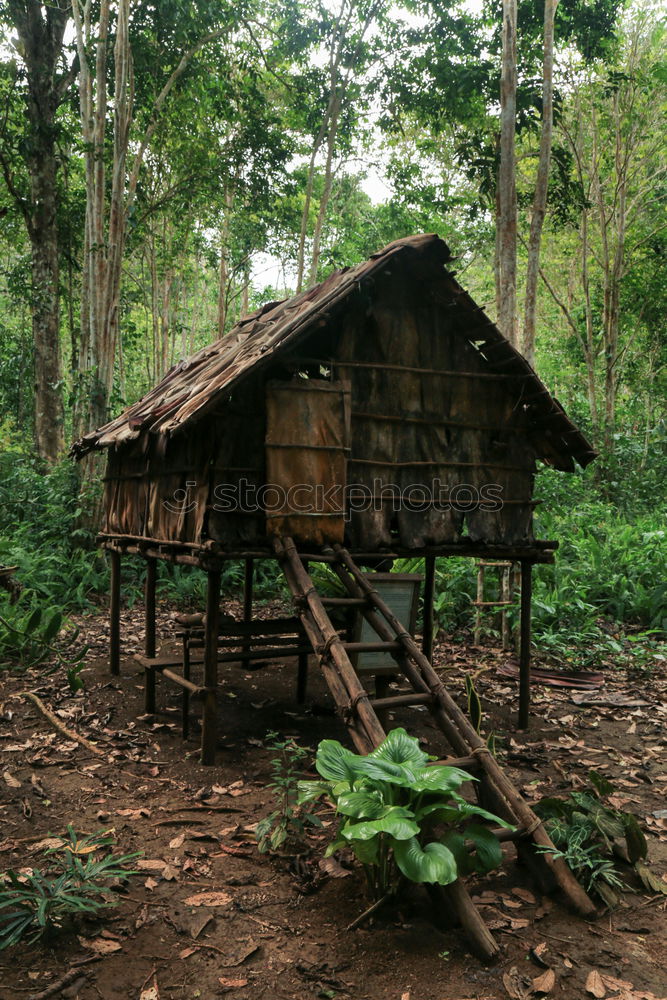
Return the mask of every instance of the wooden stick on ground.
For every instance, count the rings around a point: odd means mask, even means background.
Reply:
[[[100,956],[95,955],[84,959],[73,965],[63,977],[50,985],[38,993],[33,995],[29,1000],[46,1000],[58,994],[64,989],[75,981],[80,975],[86,975],[86,971],[81,972],[84,966],[100,960]]]
[[[390,892],[384,895],[370,906],[344,929],[347,931],[351,931],[355,929],[374,913],[378,910],[394,896],[394,893]]]
[[[105,757],[105,753],[85,738],[79,735],[65,726],[34,692],[22,692],[14,696],[27,698],[34,703],[39,711],[51,724],[58,731],[69,739],[77,742],[87,750],[96,756],[101,757]]]

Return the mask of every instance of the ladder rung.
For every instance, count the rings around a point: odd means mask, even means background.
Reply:
[[[447,766],[460,768],[461,770],[476,771],[480,771],[480,763],[478,757],[473,755],[459,758],[447,758],[429,762],[430,766]]]
[[[393,696],[383,698],[373,699],[369,702],[374,709],[389,709],[395,707],[407,706],[406,707],[426,704],[430,704],[433,700],[433,696],[429,693],[419,693],[414,692],[406,694]]]
[[[341,606],[362,606],[368,603],[366,598],[325,597],[321,597],[321,601],[323,605],[336,607]]]
[[[518,602],[512,601],[499,601],[472,601],[473,605],[477,607],[494,607],[513,606]]]
[[[192,694],[201,696],[207,692],[207,688],[196,684],[176,673],[168,669],[163,669],[161,672],[162,676],[172,682],[188,691]]]
[[[375,652],[387,652],[398,651],[402,648],[401,643],[397,641],[391,642],[346,642],[342,644],[348,653]]]

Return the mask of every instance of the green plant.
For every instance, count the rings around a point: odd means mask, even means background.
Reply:
[[[66,624],[62,610],[54,609],[44,612],[37,597],[30,591],[24,590],[16,603],[12,604],[10,600],[0,598],[0,668],[25,669],[47,660],[51,661],[50,671],[64,668],[70,688],[73,692],[85,686],[80,675],[88,647],[78,643],[79,629]]]
[[[502,863],[501,846],[492,832],[477,821],[483,819],[508,828],[503,820],[461,797],[459,790],[463,783],[475,780],[466,772],[454,767],[429,764],[430,758],[420,748],[417,740],[400,728],[391,731],[381,745],[366,756],[355,755],[336,741],[327,740],[320,742],[315,765],[323,781],[301,782],[299,802],[306,803],[325,795],[333,802],[341,819],[336,837],[327,850],[327,856],[342,848],[350,848],[365,870],[370,888],[376,898],[395,893],[403,879],[413,882],[449,884],[462,874],[488,871]]]
[[[35,868],[24,873],[10,870],[3,875],[0,884],[0,950],[15,945],[25,936],[30,944],[45,933],[61,929],[69,918],[95,915],[102,909],[117,905],[110,882],[137,873],[124,867],[140,853],[115,856],[110,853],[99,856],[99,852],[113,844],[112,830],[99,831],[89,836],[79,837],[70,824],[61,843],[44,851],[44,855],[48,860],[45,870]]]
[[[272,781],[268,784],[277,802],[277,808],[262,819],[257,825],[256,836],[259,852],[276,851],[289,841],[298,842],[303,840],[307,827],[321,827],[321,822],[308,805],[299,803],[299,783],[304,773],[304,764],[311,751],[298,745],[292,737],[282,738],[275,732],[267,733],[270,748],[278,753],[272,760]]]
[[[603,799],[614,791],[610,781],[592,770],[589,774],[592,790],[572,792],[566,799],[553,797],[545,798],[534,807],[536,812],[543,820],[555,847],[542,850],[563,858],[588,891],[595,892],[610,906],[618,902],[614,889],[624,887],[616,865],[616,858],[623,857],[632,864],[642,861],[647,855],[647,843],[635,816],[605,803]]]

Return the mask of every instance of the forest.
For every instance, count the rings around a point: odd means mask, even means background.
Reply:
[[[183,976],[159,979],[159,941],[149,962],[127,937],[155,933],[155,899],[106,938],[86,925],[61,961],[42,952],[31,973],[0,995],[139,997],[179,996],[358,997],[416,1000],[541,996],[556,989],[545,974],[555,968],[562,996],[660,1000],[661,942],[632,955],[633,987],[619,958],[575,950],[564,914],[552,928],[569,942],[557,962],[533,962],[532,981],[515,974],[519,943],[509,944],[501,978],[470,981],[447,932],[430,928],[403,981],[403,959],[421,933],[411,905],[385,927],[394,957],[383,967],[381,945],[365,930],[346,965],[346,941],[339,938],[327,965],[331,922],[342,926],[355,916],[346,862],[277,851],[271,830],[302,840],[310,821],[322,839],[319,815],[293,803],[297,776],[312,775],[312,749],[322,735],[340,736],[332,720],[292,714],[275,723],[272,708],[282,688],[256,694],[229,728],[230,770],[209,778],[169,723],[149,723],[150,744],[135,739],[141,726],[106,673],[110,563],[97,545],[105,463],[94,453],[75,463],[70,445],[140,399],[178,363],[218,340],[259,308],[313,288],[334,270],[359,264],[390,242],[419,233],[438,233],[451,249],[456,279],[529,363],[599,454],[593,464],[568,476],[541,466],[536,481],[536,538],[559,540],[556,561],[535,571],[532,610],[534,663],[548,674],[604,676],[612,701],[571,703],[569,689],[544,687],[536,697],[537,727],[520,784],[546,796],[565,775],[551,760],[592,736],[622,749],[597,791],[616,820],[628,803],[657,841],[656,868],[665,870],[664,775],[638,778],[639,759],[663,756],[667,658],[667,18],[661,0],[160,0],[5,0],[0,6],[0,727],[4,775],[0,869],[29,864],[18,846],[29,838],[76,859],[114,844],[132,852],[108,863],[108,878],[121,878],[128,864],[163,888],[176,950],[187,944]],[[508,763],[518,767],[499,622],[491,613],[480,626],[478,575],[471,558],[437,559],[433,599],[434,665],[468,670],[463,700],[485,738],[495,735]],[[206,889],[215,856],[232,865],[240,886],[258,851],[276,863],[281,899],[296,883],[310,908],[306,919],[276,908],[228,928],[248,946],[212,972],[203,942],[170,896],[180,882]],[[107,741],[112,756],[82,765],[63,731],[45,751],[32,739],[43,715],[16,729],[18,698],[25,690],[55,707],[55,721]],[[160,562],[157,568],[158,619],[173,640],[173,613],[203,609],[206,579],[186,566]],[[205,842],[179,861],[182,829],[168,825],[170,795],[196,809],[213,804],[217,856]],[[122,579],[123,656],[139,649],[145,568],[128,560]],[[285,607],[289,592],[269,562],[256,571],[255,597],[265,617]],[[667,892],[663,876],[650,874],[638,884],[653,900],[634,922],[652,941]],[[234,615],[242,605],[243,563],[226,563],[221,577],[225,607]],[[256,963],[271,937],[290,954],[283,983]],[[75,948],[83,939],[99,943],[90,961],[118,962],[92,983]],[[48,753],[73,762],[52,812]],[[77,782],[96,786],[77,855]],[[0,875],[0,965],[9,976],[2,921],[6,881]],[[269,789],[284,813],[265,824]],[[367,960],[379,978],[374,992],[359,971]],[[118,986],[118,971],[127,955],[132,978]],[[33,960],[24,940],[19,947],[25,976]],[[316,927],[299,966],[299,939]],[[79,905],[91,922],[102,900]],[[419,557],[394,568],[421,573]],[[606,882],[600,867],[588,887]]]

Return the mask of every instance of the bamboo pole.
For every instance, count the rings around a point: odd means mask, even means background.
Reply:
[[[553,844],[542,824],[506,776],[486,746],[447,691],[433,668],[413,639],[371,586],[342,546],[336,545],[334,549],[343,565],[358,588],[368,597],[369,601],[383,617],[402,643],[407,654],[404,668],[417,690],[430,690],[436,694],[438,703],[431,709],[434,718],[447,737],[454,750],[462,756],[473,754],[480,757],[480,766],[486,779],[486,787],[495,809],[508,819],[519,824],[529,831],[535,846],[552,848]],[[584,916],[593,916],[596,912],[595,906],[563,860],[545,852],[534,856],[536,864],[541,863],[548,868],[574,908]],[[409,663],[414,660],[415,668]]]
[[[156,654],[156,571],[157,565],[155,559],[149,558],[146,562],[146,572],[144,592],[145,630],[145,656],[154,658]]]
[[[430,661],[432,657],[433,645],[433,631],[434,627],[433,610],[435,583],[436,557],[428,554],[425,558],[425,578],[423,600],[423,623],[422,650],[426,658]]]
[[[144,592],[145,644],[145,653],[146,657],[154,658],[156,653],[156,611],[155,600],[156,578],[156,561],[149,557],[146,561],[146,574]],[[156,672],[152,665],[146,665],[144,672],[144,706],[146,714],[154,714],[156,710]]]
[[[530,695],[531,677],[530,673],[531,661],[531,610],[532,588],[532,564],[524,559],[521,563],[521,598],[520,627],[519,680],[519,704],[518,723],[519,729],[529,729]]]
[[[112,675],[120,675],[120,596],[121,574],[121,557],[118,551],[110,550],[110,610],[109,627],[110,633],[109,664]]]
[[[321,634],[324,648],[319,650],[315,648],[322,665],[326,662],[328,653],[343,683],[347,696],[348,705],[341,705],[342,710],[354,704],[359,722],[371,750],[384,740],[386,734],[370,704],[370,700],[351,662],[340,637],[333,626],[309,576],[304,569],[292,538],[286,537],[274,542],[278,556],[290,566],[292,577],[298,587],[302,598],[306,603],[313,620]]]
[[[243,620],[244,624],[250,624],[252,621],[253,603],[253,591],[254,561],[251,556],[244,560],[244,581],[243,604]],[[249,662],[247,655],[251,649],[249,640],[243,643],[242,649],[244,654],[241,661],[246,668]]]
[[[208,571],[204,658],[204,685],[207,689],[204,700],[202,723],[202,736],[201,759],[203,765],[214,765],[217,739],[217,693],[218,641],[221,572],[217,569]]]

